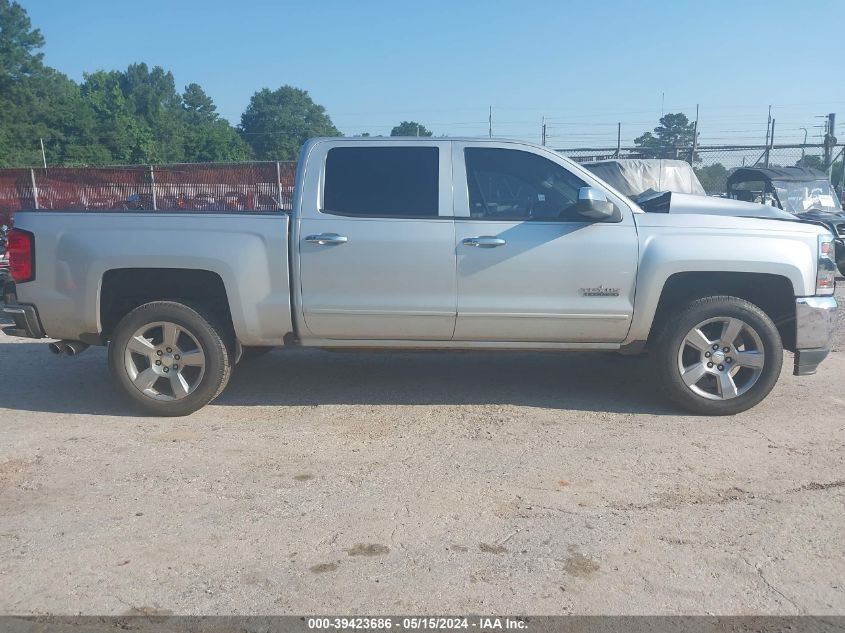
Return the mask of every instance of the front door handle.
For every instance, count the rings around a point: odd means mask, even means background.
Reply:
[[[348,242],[348,237],[333,233],[321,233],[306,236],[305,239],[306,242],[320,245],[341,244]]]
[[[483,248],[493,248],[506,245],[506,240],[492,236],[479,236],[462,239],[462,244],[468,246]]]

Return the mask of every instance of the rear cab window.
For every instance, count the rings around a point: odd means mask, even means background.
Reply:
[[[322,213],[335,215],[359,217],[428,218],[438,217],[440,189],[439,148],[434,146],[371,146],[367,147],[334,147],[327,152],[325,170]]]

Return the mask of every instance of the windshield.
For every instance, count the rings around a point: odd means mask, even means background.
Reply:
[[[773,180],[772,184],[782,205],[784,210],[794,214],[800,214],[814,209],[834,212],[841,210],[841,205],[835,192],[827,180],[819,179],[820,180],[798,182],[794,181],[781,181]]]

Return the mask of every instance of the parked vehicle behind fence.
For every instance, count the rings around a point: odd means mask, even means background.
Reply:
[[[727,196],[732,199],[761,203],[782,210],[800,220],[819,224],[826,227],[836,238],[836,259],[840,272],[845,276],[845,217],[840,200],[824,172],[810,168],[798,167],[743,167],[730,174],[727,181]]]
[[[97,212],[46,210],[19,212],[9,238],[13,281],[4,287],[5,312],[16,323],[4,331],[13,336],[60,339],[50,347],[58,354],[76,355],[90,345],[106,345],[117,391],[149,413],[180,416],[199,409],[222,393],[243,352],[273,347],[597,351],[652,355],[656,389],[686,409],[701,414],[734,414],[756,405],[770,392],[780,375],[784,348],[794,351],[794,374],[812,374],[829,352],[836,309],[832,235],[812,224],[710,215],[648,213],[585,168],[544,147],[499,140],[398,138],[338,139],[313,139],[302,148],[290,212],[271,213],[221,210]]]

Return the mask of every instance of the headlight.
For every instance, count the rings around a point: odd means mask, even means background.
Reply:
[[[819,235],[818,240],[818,255],[816,295],[834,295],[835,287],[836,268],[833,235]]]

